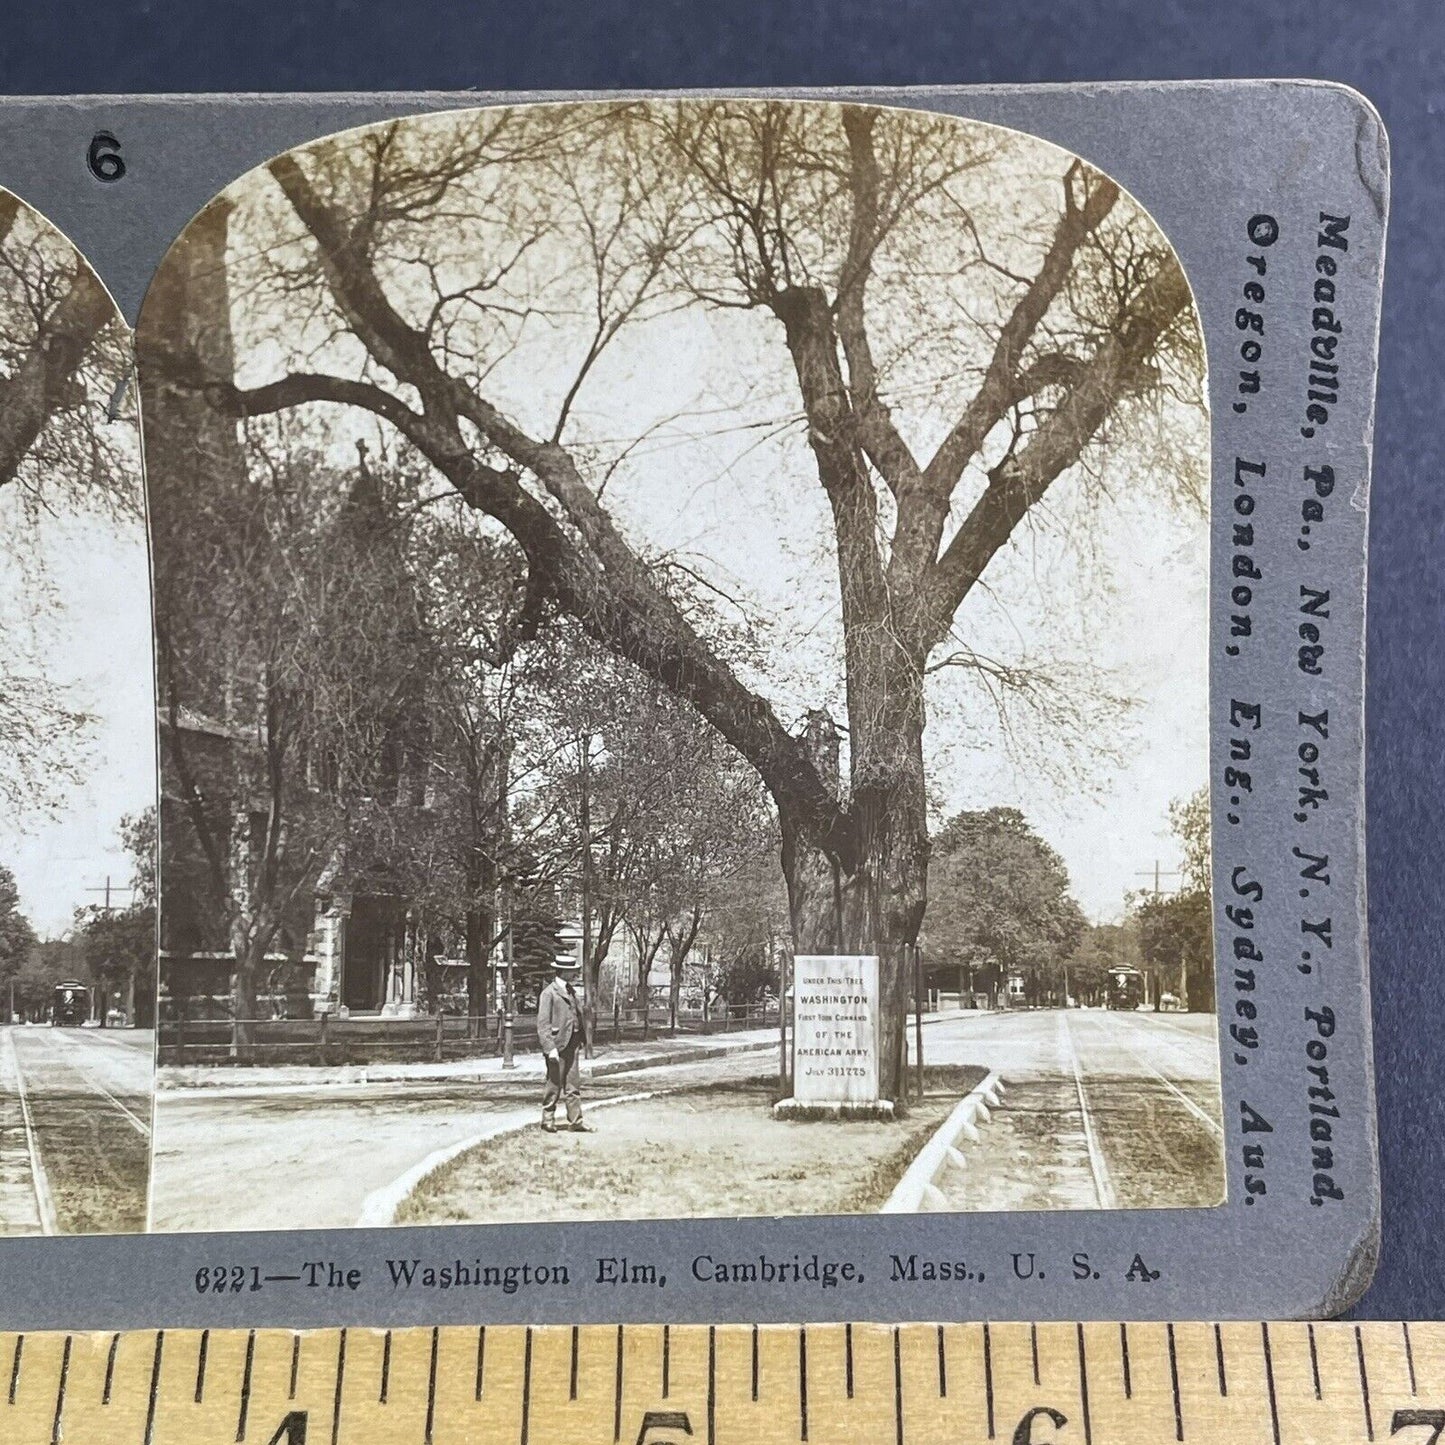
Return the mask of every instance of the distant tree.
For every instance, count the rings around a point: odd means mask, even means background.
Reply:
[[[777,962],[763,941],[754,941],[729,953],[713,965],[713,975],[709,983],[713,992],[731,1006],[755,1005],[770,995],[777,997],[779,979]]]
[[[36,937],[32,926],[21,910],[18,887],[14,875],[8,868],[0,864],[0,989],[7,991],[0,998],[0,1007],[9,1008],[11,988],[24,966],[36,942]]]
[[[997,807],[980,812],[961,812],[934,836],[929,875],[930,907],[923,939],[931,962],[957,962],[990,976],[990,971],[1021,973],[1032,1002],[1061,989],[1063,964],[1085,932],[1086,920],[1069,891],[1068,871],[1059,855],[1037,834],[1017,809]]]
[[[208,487],[156,486],[156,618],[164,791],[161,842],[168,885],[161,898],[169,938],[187,911],[232,954],[237,1040],[246,1039],[273,951],[303,952],[312,900],[322,880],[342,889],[405,851],[397,841],[423,799],[429,736],[423,711],[433,658],[400,529],[377,524],[389,477],[359,447],[354,467],[342,468],[279,438],[273,426],[244,453],[237,437],[199,431],[190,444],[211,449]],[[162,438],[174,443],[163,412]]]
[[[90,910],[80,923],[75,935],[84,968],[101,993],[99,1015],[104,1026],[110,1000],[133,1000],[132,1025],[149,1028],[154,1022],[156,937],[154,907],[134,906],[108,912],[99,908]]]
[[[1071,994],[1083,1003],[1096,1003],[1102,1001],[1108,969],[1121,964],[1138,967],[1141,960],[1137,918],[1131,915],[1124,923],[1087,924],[1067,962]]]
[[[776,861],[776,842],[759,849],[717,882],[706,931],[706,976],[703,981],[710,1002],[718,997],[731,1006],[757,1004],[769,995],[777,998],[782,988],[782,971],[791,951],[787,892]]]
[[[36,940],[13,980],[16,1012],[21,1018],[32,1021],[43,1021],[51,1016],[54,986],[60,982],[84,979],[85,969],[76,941],[70,937],[56,939]]]
[[[1181,889],[1173,895],[1140,895],[1134,902],[1133,917],[1144,965],[1154,973],[1156,995],[1167,991],[1183,997],[1191,1011],[1215,1011],[1209,797],[1206,787],[1170,804],[1169,821],[1182,850]]]
[[[85,969],[100,991],[99,1019],[105,1026],[110,999],[126,999],[132,1004],[131,1025],[152,1028],[155,1015],[156,971],[155,814],[153,808],[122,820],[121,834],[132,860],[132,892],[130,905],[122,910],[93,906],[77,911],[74,939]]]
[[[1208,788],[1204,786],[1186,798],[1176,800],[1169,805],[1170,826],[1183,850],[1181,874],[1184,889],[1205,892],[1211,889],[1211,825]]]
[[[1143,898],[1135,909],[1143,959],[1155,975],[1158,991],[1182,996],[1192,1011],[1214,1012],[1215,999],[1210,898],[1207,892],[1195,889],[1177,894]]]

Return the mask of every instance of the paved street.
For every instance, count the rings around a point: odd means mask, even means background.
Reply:
[[[968,1175],[947,1181],[951,1207],[973,1210],[1215,1203],[1223,1193],[1214,1019],[1210,1016],[1130,1014],[1075,1010],[948,1015],[926,1026],[925,1054],[928,1064],[973,1063],[999,1069],[1008,1084],[1007,1103],[971,1150]],[[369,1197],[434,1153],[497,1126],[537,1119],[540,1088],[535,1057],[528,1056],[516,1075],[300,1085],[166,1089],[157,1098],[152,1220],[156,1229],[340,1227],[355,1223]],[[776,1055],[768,1051],[632,1070],[592,1081],[584,1092],[593,1102],[653,1089],[698,1086],[775,1074]]]
[[[527,1056],[513,1077],[490,1072],[484,1079],[404,1080],[305,1088],[163,1090],[157,1097],[152,1226],[156,1230],[269,1229],[355,1225],[368,1197],[438,1150],[508,1122],[534,1122],[540,1117],[541,1075],[536,1056]],[[729,1058],[633,1070],[587,1083],[584,1097],[590,1102],[663,1087],[741,1079],[776,1070],[776,1054],[752,1053]]]
[[[153,1034],[148,1031],[53,1028],[46,1026],[0,1026],[0,1234],[126,1232],[144,1228],[149,1157]]]
[[[1042,1010],[978,1016],[933,1026],[925,1035],[926,1063],[969,1062],[999,1070],[1007,1089],[1004,1106],[967,1151],[968,1167],[940,1179],[949,1208],[984,1211],[1065,1208],[1199,1207],[1222,1202],[1225,1187],[1215,1016],[1086,1010]]]

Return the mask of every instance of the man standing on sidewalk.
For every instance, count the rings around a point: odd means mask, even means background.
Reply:
[[[592,1132],[591,1127],[582,1121],[579,1057],[584,1039],[582,1003],[573,986],[581,965],[565,955],[554,958],[553,978],[540,994],[536,1024],[538,1040],[546,1062],[547,1080],[542,1109],[542,1130],[556,1133],[555,1113],[559,1097],[564,1097],[568,1127],[574,1132]]]

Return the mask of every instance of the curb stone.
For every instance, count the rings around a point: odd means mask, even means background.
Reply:
[[[968,1160],[959,1147],[960,1141],[978,1142],[980,1124],[990,1122],[990,1110],[1000,1107],[1005,1092],[1004,1083],[997,1071],[991,1072],[962,1099],[924,1145],[906,1171],[881,1209],[880,1213],[920,1213],[939,1206],[945,1199],[936,1181],[947,1167],[965,1169]]]

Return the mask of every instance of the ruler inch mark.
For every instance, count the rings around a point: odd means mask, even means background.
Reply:
[[[983,1325],[983,1346],[987,1424],[987,1435],[990,1440],[996,1438],[995,1425],[994,1388],[990,1328],[986,1320]]]
[[[1307,1325],[1307,1332],[1314,1394],[1314,1398],[1318,1401],[1322,1399],[1322,1386],[1318,1358],[1314,1326],[1312,1322]]]
[[[1417,1396],[1417,1385],[1413,1351],[1408,1322],[1402,1322],[1401,1326],[1406,1359],[1411,1397]]]
[[[616,1330],[616,1351],[615,1360],[613,1438],[614,1442],[621,1440],[621,1419],[624,1379],[624,1326],[619,1324]]]
[[[670,1397],[670,1326],[665,1323],[663,1327],[662,1350],[662,1372],[661,1393],[664,1400]]]
[[[392,1331],[389,1329],[384,1332],[380,1382],[378,1394],[378,1403],[387,1405],[389,1394],[390,1370],[392,1343]]]
[[[845,1325],[845,1381],[846,1397],[850,1399],[854,1398],[854,1367],[853,1344],[853,1327],[851,1321]]]
[[[520,1445],[528,1445],[530,1418],[530,1402],[531,1390],[533,1329],[529,1326],[525,1330],[524,1359],[520,1430]]]
[[[288,1392],[288,1400],[294,1400],[296,1395],[299,1367],[301,1343],[301,1336],[299,1332],[293,1332],[290,1370]]]
[[[1085,1337],[1083,1323],[1079,1322],[1076,1326],[1080,1389],[1080,1399],[1085,1445],[1092,1445],[1092,1428],[1089,1395],[1087,1361]]]
[[[437,1373],[439,1344],[439,1327],[433,1326],[431,1333],[426,1414],[424,1436],[425,1445],[432,1445],[434,1433]]]
[[[17,1335],[13,1352],[8,1394],[8,1404],[14,1406],[20,1375],[25,1335],[21,1333]]]
[[[1218,1389],[1221,1398],[1226,1398],[1228,1394],[1227,1378],[1222,1341],[1222,1333],[1220,1324],[1216,1322],[1213,1327],[1216,1358]]]
[[[339,1330],[335,1386],[333,1400],[331,1435],[331,1445],[339,1445],[346,1358],[347,1336],[346,1326]]]
[[[58,1445],[62,1438],[62,1423],[73,1342],[73,1337],[67,1333],[64,1341],[61,1365],[50,1439],[52,1445]]]
[[[1280,1425],[1270,1337],[1268,1323],[1262,1322],[1261,1327],[1266,1383],[1273,1441],[1275,1445],[1281,1445]],[[1310,1331],[1310,1339],[1313,1358],[1313,1330],[1311,1326]]]
[[[247,1430],[253,1375],[256,1331],[252,1328],[248,1333],[237,1424],[235,1438],[237,1442],[243,1441]]]
[[[201,1335],[198,1348],[196,1380],[194,1391],[194,1403],[201,1404],[204,1400],[204,1393],[210,1330],[203,1329]]]
[[[150,1379],[147,1410],[143,1438],[144,1445],[153,1445],[161,1368],[165,1335],[165,1330],[156,1331],[154,1351]]]
[[[707,1405],[706,1409],[707,1431],[707,1445],[716,1445],[716,1328],[710,1325],[708,1331]],[[756,1326],[754,1326],[754,1358],[756,1362]],[[756,1398],[756,1372],[754,1378],[754,1398]]]
[[[1180,1443],[1184,1440],[1181,1396],[1178,1371],[1176,1344],[1174,1326],[1171,1321],[1166,1327],[1167,1342],[1175,1426],[1175,1440]]]
[[[937,1346],[938,1390],[940,1399],[947,1398],[947,1368],[945,1346],[945,1333],[944,1326],[940,1323],[937,1327]]]
[[[573,1401],[577,1399],[580,1327],[574,1324],[571,1328],[570,1337],[569,1396],[569,1400]]]
[[[893,1334],[894,1397],[895,1413],[895,1445],[905,1445],[904,1428],[903,1381],[901,1361],[901,1334],[900,1327],[894,1325]]]
[[[802,1442],[808,1442],[807,1346],[807,1335],[806,1326],[799,1326],[799,1390],[800,1438]]]
[[[110,1404],[114,1377],[115,1362],[121,1336],[119,1332],[115,1332],[112,1336],[108,1351],[103,1386],[101,1404],[105,1406]]]
[[[755,1323],[752,1327],[751,1336],[751,1398],[755,1402],[759,1399],[760,1360],[759,1339],[759,1327]]]
[[[1030,1335],[1032,1362],[1033,1382],[1036,1388],[1040,1386],[1040,1373],[1038,1343],[1038,1331],[1036,1322],[1030,1322]]]
[[[1126,1400],[1132,1399],[1132,1378],[1127,1323],[1121,1322],[1119,1328],[1120,1333],[1121,1365],[1123,1386]]]
[[[1373,1442],[1375,1435],[1369,1381],[1365,1357],[1361,1327],[1357,1324],[1354,1329],[1355,1341],[1362,1401],[1367,1440]]]
[[[481,1324],[478,1328],[474,1401],[482,1401],[484,1390],[485,1354],[486,1342],[486,1326]]]

